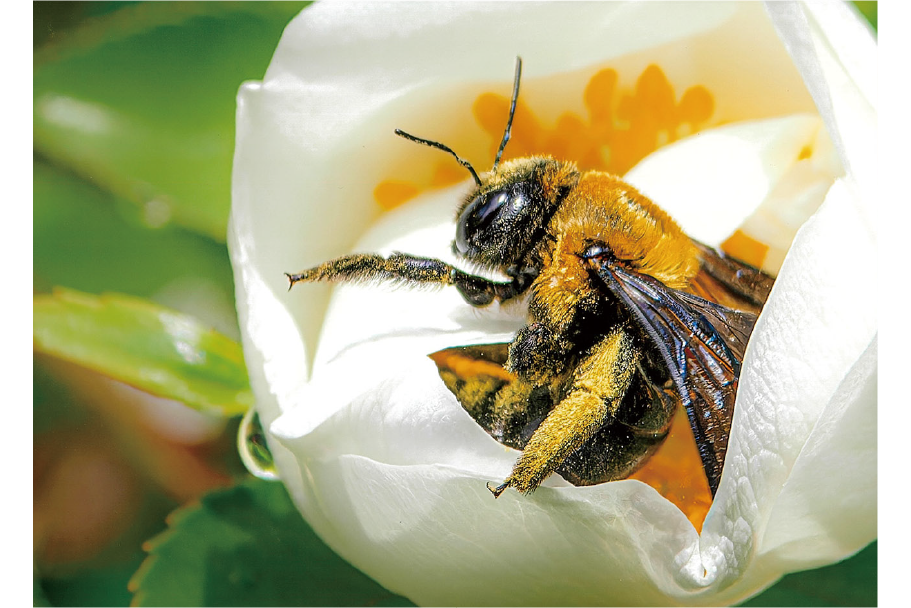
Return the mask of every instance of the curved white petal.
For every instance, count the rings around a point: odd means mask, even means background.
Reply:
[[[876,184],[877,151],[876,140],[876,43],[869,26],[859,18],[845,2],[813,2],[797,3],[767,2],[766,7],[772,21],[801,74],[807,88],[810,92],[842,159],[842,163],[853,178],[870,188]]]

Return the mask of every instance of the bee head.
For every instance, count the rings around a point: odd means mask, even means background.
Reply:
[[[522,263],[531,247],[542,235],[550,218],[566,195],[578,181],[579,173],[574,164],[558,161],[548,157],[528,157],[506,162],[492,170],[468,196],[458,211],[456,237],[453,243],[454,253],[474,262],[491,267],[505,267]]]
[[[579,171],[573,163],[560,162],[548,157],[528,157],[500,163],[503,152],[511,136],[511,129],[515,113],[521,77],[522,58],[517,57],[513,91],[505,130],[491,169],[482,180],[469,162],[461,158],[449,147],[436,141],[420,138],[396,128],[396,134],[408,140],[445,151],[470,172],[476,185],[459,210],[457,217],[457,231],[453,246],[454,253],[481,265],[504,269],[511,266],[523,266],[531,247],[542,235],[550,218],[562,200],[579,179]]]

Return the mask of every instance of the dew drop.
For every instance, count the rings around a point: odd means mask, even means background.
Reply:
[[[251,408],[245,415],[239,427],[237,444],[239,453],[244,464],[250,473],[261,479],[268,480],[275,480],[279,479],[272,455],[268,447],[266,437],[256,410]]]

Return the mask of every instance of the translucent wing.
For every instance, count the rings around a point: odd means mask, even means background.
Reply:
[[[690,287],[694,293],[706,299],[733,309],[758,313],[767,299],[774,282],[772,277],[749,265],[712,248],[694,241],[700,252],[701,267]]]
[[[645,342],[658,353],[666,365],[689,418],[712,493],[716,492],[724,463],[743,355],[757,314],[732,309],[691,294],[669,288],[654,278],[628,270],[608,256],[590,258],[590,263],[607,288],[624,306],[641,331]]]

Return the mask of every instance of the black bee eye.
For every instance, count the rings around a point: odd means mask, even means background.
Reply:
[[[509,199],[509,194],[501,190],[500,191],[490,192],[483,196],[477,197],[468,207],[462,215],[462,223],[468,227],[475,230],[482,230],[489,225]]]
[[[505,192],[501,191],[488,194],[487,201],[474,212],[472,218],[475,229],[481,229],[490,223],[494,216],[509,199],[509,195]]]
[[[584,259],[590,259],[602,257],[608,257],[613,258],[613,254],[607,246],[601,243],[594,243],[585,250],[581,257]]]
[[[511,199],[511,192],[504,190],[500,190],[477,196],[464,210],[459,220],[455,242],[456,250],[462,254],[468,253],[472,246],[468,241],[476,241],[480,235],[494,220]],[[474,242],[472,245],[476,246],[480,243]]]

